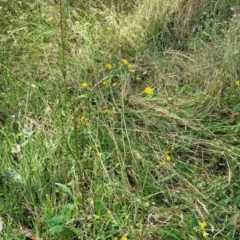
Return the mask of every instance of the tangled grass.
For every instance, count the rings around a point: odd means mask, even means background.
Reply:
[[[185,239],[238,239],[240,219],[239,160],[239,129],[240,33],[238,0],[227,2],[220,0],[214,2],[173,0],[169,1],[146,0],[124,1],[91,1],[87,2],[65,1],[60,4],[49,1],[0,2],[1,47],[0,68],[1,93],[0,98],[0,155],[2,160],[0,164],[0,236],[4,239],[13,239],[26,237],[30,239]]]

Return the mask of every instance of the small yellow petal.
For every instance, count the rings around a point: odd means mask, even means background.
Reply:
[[[122,236],[121,240],[127,240],[129,239],[125,236]]]
[[[240,85],[240,80],[238,80],[236,81],[235,82],[236,85]]]
[[[109,111],[108,109],[104,109],[103,112],[104,113],[106,114],[110,112]]]
[[[114,108],[111,112],[112,115],[116,115],[117,113],[117,112]]]
[[[122,63],[126,65],[128,64],[128,60],[124,59],[122,59]]]
[[[154,95],[154,92],[152,88],[150,87],[146,87],[144,91],[146,94],[150,95]]]
[[[130,73],[135,73],[136,71],[136,70],[131,68],[130,70],[129,68]]]
[[[88,87],[88,83],[86,82],[84,82],[80,85],[84,88]]]
[[[167,155],[166,158],[167,161],[170,161],[171,160],[171,156]]]
[[[204,231],[203,232],[203,237],[206,238],[209,236],[209,233],[208,233]]]
[[[111,70],[113,67],[113,65],[109,63],[106,65],[106,66],[108,70]]]
[[[201,229],[204,229],[207,225],[208,224],[204,221],[205,222],[201,222],[200,225]]]

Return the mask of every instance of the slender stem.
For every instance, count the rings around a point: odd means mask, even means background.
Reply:
[[[80,184],[79,183],[82,199],[82,204],[84,207],[85,203],[84,191],[83,180],[83,169],[81,165],[80,158],[79,148],[78,143],[78,124],[76,112],[74,106],[74,101],[72,97],[71,102],[71,106],[73,117],[74,140],[75,148],[75,154],[72,150],[68,144],[67,142],[67,146],[69,150],[70,148],[70,152],[76,162],[79,176],[79,180]],[[60,0],[60,19],[61,39],[61,45],[62,49],[61,54],[62,65],[61,70],[64,81],[65,92],[66,96],[69,96],[67,88],[67,72],[65,55],[66,47],[66,19],[64,7],[62,1],[63,0]],[[66,142],[68,141],[65,138]]]

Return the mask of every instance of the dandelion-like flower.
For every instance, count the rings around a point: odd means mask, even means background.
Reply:
[[[166,161],[162,161],[161,164],[163,166],[167,165],[166,164]]]
[[[109,113],[109,109],[104,109],[103,112],[104,113],[106,114]]]
[[[84,88],[88,87],[88,83],[86,82],[84,82],[80,85]]]
[[[140,75],[139,77],[138,75],[135,79],[138,81],[142,80],[141,79]]]
[[[127,240],[129,239],[125,236],[123,236],[122,235],[121,240]]]
[[[136,70],[132,68],[128,70],[131,72],[129,73],[135,73],[136,71]]]
[[[207,222],[203,221],[205,222],[201,222],[200,225],[201,229],[205,229],[207,225]]]
[[[209,235],[210,234],[205,231],[203,231],[203,237],[206,238],[209,236]]]
[[[112,64],[108,63],[106,66],[107,69],[110,70],[114,67],[113,66]]]
[[[145,93],[152,96],[153,94],[154,96],[154,90],[150,87],[146,87],[144,91]]]
[[[114,109],[112,109],[111,113],[112,115],[116,115],[117,113],[118,112]]]
[[[111,82],[111,79],[106,79],[108,80],[105,80],[101,83],[104,85],[106,85]]]
[[[170,161],[171,160],[171,156],[169,155],[167,155],[166,158],[167,161]]]
[[[235,81],[235,84],[239,86],[240,84],[240,80],[236,80],[238,81]]]
[[[128,60],[124,59],[122,59],[122,63],[126,65],[128,64]]]

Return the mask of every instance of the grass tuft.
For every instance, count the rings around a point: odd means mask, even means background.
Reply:
[[[240,219],[239,160],[240,150],[239,143],[240,33],[238,0],[226,1],[166,1],[149,0],[121,1],[55,1],[49,0],[33,2],[0,1],[0,51],[0,159],[0,239],[102,239],[106,240],[157,239],[238,239],[240,235],[239,228]]]

